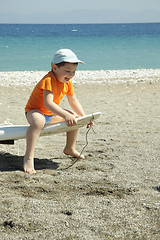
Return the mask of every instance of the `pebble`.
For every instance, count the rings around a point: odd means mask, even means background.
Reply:
[[[73,83],[80,84],[91,83],[102,84],[106,83],[110,84],[114,83],[127,83],[127,82],[131,83],[144,82],[148,81],[150,83],[156,82],[160,80],[160,69],[136,69],[132,70],[106,70],[84,71],[77,71],[73,79],[72,78]],[[47,71],[15,71],[11,72],[0,72],[0,85],[5,86],[10,86],[12,85],[17,86],[24,85],[22,86],[34,85],[41,80],[41,78],[47,74]]]

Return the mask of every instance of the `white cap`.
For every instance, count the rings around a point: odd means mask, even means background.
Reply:
[[[78,59],[74,52],[73,52],[69,49],[61,49],[59,50],[58,50],[55,54],[51,63],[52,64],[57,64],[62,62],[75,63],[79,63],[84,64],[84,62],[82,62],[82,61]]]

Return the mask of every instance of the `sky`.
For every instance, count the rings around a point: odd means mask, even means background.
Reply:
[[[52,0],[0,0],[0,23],[88,23],[127,22],[160,22],[160,0],[100,0],[96,1],[92,0],[82,0],[78,1],[72,0],[62,0],[58,1]]]

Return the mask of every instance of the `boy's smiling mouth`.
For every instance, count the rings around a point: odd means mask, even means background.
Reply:
[[[65,77],[65,81],[67,81],[68,83],[69,79],[70,78]]]

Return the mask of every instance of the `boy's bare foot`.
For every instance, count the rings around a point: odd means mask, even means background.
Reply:
[[[76,158],[84,159],[85,158],[84,155],[80,155],[80,154],[77,150],[65,149],[64,148],[64,153],[65,155],[69,155]]]
[[[24,172],[28,173],[29,174],[35,174],[36,172],[34,168],[34,162],[33,161],[35,160],[31,159],[25,159],[25,156],[24,159]]]

